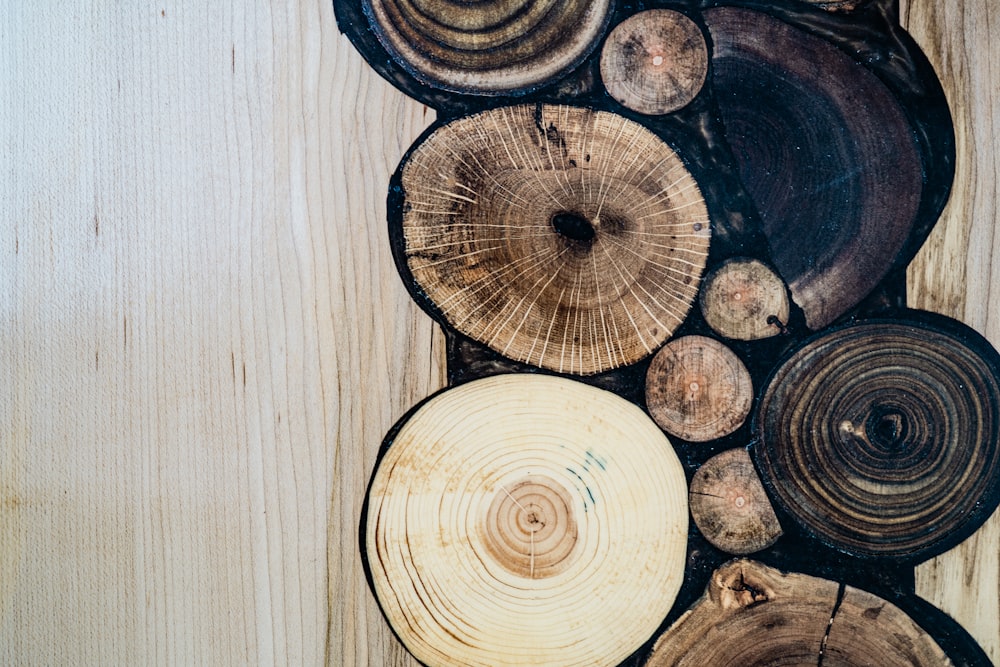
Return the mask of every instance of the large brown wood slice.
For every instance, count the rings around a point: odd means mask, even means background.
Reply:
[[[609,392],[563,378],[530,374],[495,376],[461,385],[430,399],[402,424],[376,470],[369,492],[365,531],[366,552],[373,586],[387,619],[409,650],[427,665],[615,665],[639,648],[668,613],[683,580],[687,538],[687,492],[683,468],[665,436],[639,408]]]
[[[924,558],[942,551],[970,533],[997,507],[1000,482],[1000,386],[997,356],[988,343],[957,323],[929,316],[921,321],[872,321],[841,328],[812,339],[781,365],[769,382],[759,407],[754,455],[765,482],[772,494],[797,521],[835,547],[858,554]]]
[[[752,380],[744,364],[731,350],[717,340],[703,336],[691,335],[672,340],[657,353],[652,362],[646,376],[646,406],[656,422],[667,432],[689,441],[702,442],[713,440],[732,433],[742,425],[749,413],[753,397]]]
[[[746,449],[732,449],[714,456],[699,467],[692,480],[690,490],[690,505],[692,517],[702,535],[712,544],[724,552],[737,555],[751,554],[771,546],[782,534],[782,529]]]
[[[685,106],[699,93],[706,79],[708,68],[708,50],[701,29],[685,15],[672,10],[655,9],[637,13],[616,26],[603,46],[600,62],[601,77],[610,95],[627,108],[648,115],[669,113]]]
[[[814,330],[825,326],[861,302],[893,268],[916,223],[923,185],[923,168],[912,128],[900,104],[882,81],[833,44],[764,13],[736,7],[722,7],[704,12],[713,43],[713,88],[744,185],[759,209],[774,265],[789,286],[794,300],[803,309],[808,326]]]
[[[435,313],[460,332],[513,359],[565,373],[591,374],[634,363],[655,351],[684,320],[695,297],[707,257],[710,233],[708,214],[699,188],[674,151],[649,130],[616,114],[566,106],[528,105],[498,108],[458,120],[439,128],[412,152],[402,169],[403,200],[401,230],[404,241],[406,268]]]
[[[761,261],[750,258],[732,258],[710,272],[704,279],[699,300],[700,309],[706,322],[716,333],[727,338],[739,340],[758,340],[779,334],[789,321],[790,309],[786,286],[779,276]]]
[[[523,92],[547,83],[579,62],[596,44],[606,27],[610,3],[606,0],[484,0],[460,3],[443,0],[364,0],[363,6],[377,37],[395,60],[419,80],[430,85],[461,93],[494,94]]]
[[[791,666],[858,667],[876,665],[880,667],[939,667],[953,664],[936,642],[898,607],[872,594],[827,580],[802,574],[787,574],[753,561],[739,560],[728,563],[714,573],[703,597],[658,639],[646,667],[758,667]]]

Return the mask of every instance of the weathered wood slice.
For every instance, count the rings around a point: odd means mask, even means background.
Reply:
[[[737,555],[751,554],[771,546],[782,534],[781,527],[751,460],[749,453],[744,449],[733,449],[718,454],[701,465],[692,479],[689,499],[692,517],[699,530],[709,542],[724,552]]]
[[[684,14],[669,9],[653,9],[634,14],[614,28],[602,48],[600,63],[601,76],[608,93],[624,106],[637,112],[650,115],[670,113],[687,105],[703,87],[708,72],[708,51],[704,37],[699,27]]]
[[[744,184],[759,209],[775,268],[788,284],[795,302],[803,309],[809,328],[824,327],[859,303],[893,268],[915,225],[923,187],[923,168],[910,124],[900,104],[881,80],[831,43],[763,13],[742,8],[728,7],[709,10],[704,14],[713,42],[713,89]]]
[[[816,666],[839,667],[878,665],[882,667],[937,667],[953,663],[937,643],[898,607],[872,594],[827,580],[802,574],[787,574],[753,561],[737,560],[726,564],[714,573],[703,597],[658,639],[646,667],[730,667]]]
[[[443,0],[363,0],[362,7],[378,39],[394,59],[413,76],[429,85],[456,92],[488,95],[525,92],[550,82],[582,60],[596,45],[607,26],[610,0],[482,0],[462,3]]]
[[[986,341],[959,323],[926,314],[922,320],[864,322],[828,332],[806,343],[778,368],[765,389],[755,426],[758,439],[753,452],[764,480],[773,497],[798,521],[827,542],[852,553],[922,559],[944,551],[978,527],[997,506],[1000,482],[1000,406],[1000,359]]]
[[[646,376],[646,406],[658,425],[669,433],[690,441],[703,442],[722,437],[733,432],[742,425],[749,413],[753,397],[752,380],[744,364],[731,350],[718,341],[708,337],[692,335],[670,341],[654,357]]]
[[[412,151],[402,168],[403,201],[399,234],[403,237],[405,272],[412,276],[431,311],[460,332],[515,360],[571,374],[591,374],[634,363],[655,351],[684,320],[695,296],[707,257],[710,233],[708,214],[698,186],[673,150],[646,128],[615,114],[568,106],[528,105],[493,109],[440,127]]]
[[[674,601],[683,579],[687,537],[687,490],[683,469],[668,440],[638,407],[606,391],[562,378],[530,374],[493,376],[455,387],[427,401],[402,423],[373,475],[364,522],[367,559],[375,593],[390,624],[413,655],[427,665],[615,665],[628,656],[652,635]]]
[[[700,308],[705,321],[716,333],[727,338],[741,340],[756,340],[778,335],[789,321],[790,307],[786,288],[782,279],[764,263],[753,258],[731,258],[709,273],[704,279],[699,299]]]

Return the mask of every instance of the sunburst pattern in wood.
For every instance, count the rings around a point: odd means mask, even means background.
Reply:
[[[567,106],[525,105],[495,109],[455,121],[437,130],[411,154],[401,173],[405,194],[402,221],[406,260],[413,277],[445,319],[461,332],[516,360],[566,373],[591,374],[634,363],[656,350],[684,320],[696,295],[709,250],[710,223],[700,189],[675,152],[648,129],[615,114]]]

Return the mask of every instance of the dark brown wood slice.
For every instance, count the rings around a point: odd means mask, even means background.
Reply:
[[[866,665],[893,667],[938,667],[953,664],[936,642],[898,607],[872,594],[849,587],[843,588],[835,582],[802,574],[787,574],[753,561],[737,560],[726,564],[714,573],[704,596],[658,639],[646,667],[685,667],[726,666],[754,667],[793,666],[860,667]]]
[[[683,581],[688,532],[687,491],[684,469],[666,437],[639,407],[613,394],[572,380],[537,373],[493,376],[457,386],[429,399],[400,425],[374,474],[369,493],[364,539],[372,585],[388,621],[413,655],[426,665],[521,665],[612,666],[621,662],[652,635],[672,605]]]
[[[704,12],[713,41],[713,87],[730,144],[743,181],[760,212],[773,263],[790,288],[794,301],[803,309],[808,326],[814,330],[826,326],[862,301],[893,268],[915,225],[923,186],[923,169],[912,128],[897,99],[874,74],[831,43],[763,13],[743,8],[725,7]]]
[[[693,518],[699,530],[709,542],[724,552],[737,555],[751,554],[771,546],[782,534],[782,529],[753,465],[749,453],[744,449],[732,449],[714,456],[699,467],[691,482],[689,502]]]
[[[739,340],[758,340],[779,334],[789,321],[790,309],[786,287],[780,277],[761,261],[750,258],[731,258],[710,272],[704,279],[699,299],[700,309],[707,323],[716,333],[727,338]]]
[[[749,413],[753,397],[752,380],[744,364],[730,349],[715,339],[693,335],[672,340],[657,353],[652,362],[646,376],[646,406],[656,422],[667,432],[689,441],[702,442],[716,439],[732,433],[742,425]]]
[[[627,108],[647,115],[664,114],[684,107],[695,97],[704,85],[708,69],[708,51],[704,37],[699,27],[684,14],[669,9],[654,9],[637,13],[621,23],[611,32],[602,49],[600,67],[603,82],[610,95]]]
[[[407,269],[440,316],[460,332],[514,360],[572,374],[591,374],[631,364],[653,353],[684,320],[697,293],[708,252],[710,228],[706,207],[698,186],[675,152],[649,130],[616,114],[568,106],[528,105],[497,108],[441,126],[411,153],[402,170],[403,200],[401,226]]]
[[[608,0],[483,0],[462,3],[445,0],[363,0],[364,11],[381,43],[401,65],[417,78],[430,85],[460,93],[495,94],[524,91],[547,83],[577,63],[596,45],[606,26],[610,4]]]
[[[957,322],[948,327],[935,325],[942,317],[928,321],[873,321],[837,329],[808,342],[779,368],[768,384],[759,407],[754,454],[765,483],[788,512],[811,531],[841,549],[858,554],[922,558],[934,555],[973,531],[996,506],[1000,473],[1000,416],[996,353],[982,340],[960,335]]]

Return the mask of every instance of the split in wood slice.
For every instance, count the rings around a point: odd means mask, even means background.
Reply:
[[[390,624],[415,657],[429,665],[616,665],[650,638],[672,605],[683,579],[687,539],[687,492],[684,471],[668,440],[638,407],[609,392],[563,378],[530,374],[495,376],[461,385],[431,398],[402,424],[377,468],[370,488],[364,538],[374,591]]]
[[[646,395],[647,407],[654,420],[668,433],[693,442],[706,442],[732,433],[742,425],[749,413],[753,397],[752,380],[744,364],[730,349],[718,341],[704,336],[687,336],[670,341],[654,357],[646,376]]]
[[[732,258],[708,274],[703,282],[699,300],[701,312],[707,323],[716,333],[727,338],[739,340],[757,340],[780,334],[789,320],[789,301],[785,285],[781,278],[761,261],[748,258]]]
[[[938,644],[897,606],[870,593],[831,581],[802,574],[787,574],[753,561],[737,560],[724,565],[714,573],[704,596],[658,639],[646,667],[689,667],[722,666],[758,667],[814,665],[820,664],[832,667],[875,665],[882,667],[937,667],[953,663]]]
[[[832,545],[851,553],[924,559],[940,553],[975,530],[997,506],[1000,482],[1000,424],[998,358],[989,344],[955,321],[948,328],[915,321],[872,321],[838,329],[809,341],[775,371],[761,400],[756,426],[758,441],[752,450],[766,486],[793,518]]]
[[[625,107],[647,115],[665,114],[678,110],[691,102],[704,85],[708,69],[708,51],[704,37],[699,27],[684,14],[668,9],[652,9],[635,14],[621,23],[611,32],[602,50],[600,62],[601,76],[610,95]]]
[[[708,254],[711,225],[699,187],[674,151],[648,129],[617,114],[580,108],[539,104],[497,108],[443,125],[413,151],[401,170],[405,197],[401,225],[407,267],[421,291],[450,326],[512,359],[565,373],[592,374],[635,363],[657,349],[685,319],[695,297]]]
[[[438,0],[363,0],[363,8],[380,42],[401,66],[425,84],[454,92],[486,95],[525,92],[550,82],[580,62],[596,45],[606,28],[609,14],[610,0],[483,0],[461,3]]]
[[[699,467],[692,480],[690,491],[690,505],[692,516],[699,530],[709,542],[724,552],[737,555],[751,554],[771,546],[783,533],[780,525],[746,449],[733,449],[718,454]]]
[[[794,301],[803,309],[807,325],[814,330],[824,327],[860,303],[895,266],[916,225],[923,184],[923,170],[912,128],[899,102],[881,80],[833,44],[764,13],[736,7],[721,7],[704,12],[713,43],[713,89],[744,185],[759,210],[775,268],[789,286]]]

